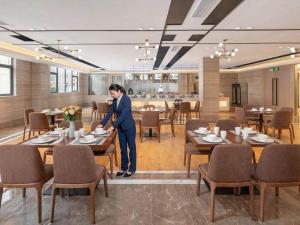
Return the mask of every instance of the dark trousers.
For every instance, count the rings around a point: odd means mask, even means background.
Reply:
[[[135,172],[136,170],[136,145],[135,141],[136,135],[136,129],[134,125],[133,127],[126,130],[123,130],[119,129],[118,132],[120,146],[121,152],[121,170],[127,170],[128,168],[129,161],[128,157],[127,146],[128,144],[129,150],[129,156],[130,160],[129,171],[131,172]]]

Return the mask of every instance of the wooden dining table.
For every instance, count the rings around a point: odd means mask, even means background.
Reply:
[[[259,129],[260,132],[264,131],[263,130],[264,119],[264,115],[270,115],[268,116],[275,114],[275,110],[269,110],[271,111],[264,110],[262,111],[258,110],[254,111],[252,110],[248,110],[249,113],[253,113],[253,115],[258,115]]]
[[[60,115],[63,115],[63,111],[61,110],[57,111],[42,112],[48,117],[50,117],[50,125],[55,125],[55,118]]]

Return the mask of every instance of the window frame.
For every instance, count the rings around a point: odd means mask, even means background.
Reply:
[[[77,75],[73,75],[72,73],[72,92],[79,92],[79,81],[78,72]],[[73,79],[76,78],[76,90],[74,90],[73,85]]]
[[[6,64],[1,64],[0,62],[0,67],[3,68],[10,69],[10,93],[2,94],[0,94],[0,96],[13,96],[14,94],[14,62],[13,58],[9,57],[7,58],[10,58],[11,63],[10,65]]]
[[[50,93],[58,93],[58,67],[54,67],[56,68],[56,73],[51,71],[51,67],[50,70],[50,82],[51,80],[51,76],[55,75],[56,77],[56,91],[55,92],[51,91],[51,86],[50,87]],[[51,83],[49,84],[51,85]]]

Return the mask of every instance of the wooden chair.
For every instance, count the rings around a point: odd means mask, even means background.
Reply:
[[[92,101],[91,116],[91,120],[92,122],[93,118],[94,115],[96,121],[97,117],[97,105],[95,101]]]
[[[175,137],[175,133],[174,124],[175,115],[176,111],[175,108],[172,108],[170,112],[169,118],[165,119],[160,119],[159,123],[160,129],[161,131],[161,126],[164,125],[170,125],[173,137]]]
[[[25,139],[27,127],[28,128],[30,127],[29,120],[29,114],[32,112],[34,112],[34,109],[30,108],[29,109],[25,109],[24,112],[24,123],[23,138],[23,142]]]
[[[146,110],[148,110],[152,108],[155,109],[156,107],[157,106],[150,104],[146,104],[148,105],[145,105],[142,107]]]
[[[211,196],[210,217],[212,223],[215,219],[215,191],[217,187],[229,187],[238,188],[248,186],[250,194],[250,211],[253,219],[254,211],[254,194],[253,185],[251,177],[253,171],[253,167],[252,162],[253,152],[250,146],[246,145],[231,144],[229,145],[220,145],[214,148],[212,153],[210,162],[205,164],[201,164],[199,167],[197,185],[197,195],[200,196],[200,182],[202,178],[208,182],[210,186]]]
[[[249,127],[250,125],[254,125],[256,128],[257,131],[258,127],[258,121],[250,120],[249,119],[246,115],[245,109],[241,107],[235,107],[235,115],[236,119],[241,127],[245,126]]]
[[[220,128],[220,132],[222,130],[228,131],[233,130],[235,130],[235,127],[239,127],[240,125],[237,120],[229,119],[219,119],[218,121],[217,119],[216,126]]]
[[[1,208],[1,203],[3,191],[3,188],[23,188],[23,197],[27,196],[26,195],[26,188],[35,188],[37,196],[38,222],[41,223],[42,221],[42,188],[45,183],[53,177],[52,165],[44,165],[41,158],[38,148],[33,146],[27,145],[0,145],[0,169],[1,173],[0,190],[0,206]]]
[[[279,110],[282,111],[289,111],[291,116],[291,123],[290,121],[293,137],[294,140],[295,136],[295,135],[293,123],[294,109],[291,107],[283,107]]]
[[[289,130],[289,132],[291,144],[293,144],[293,135],[291,125],[291,112],[289,111],[276,111],[271,121],[264,126],[264,129],[266,134],[268,133],[268,129],[271,128],[272,130],[272,136],[275,137],[275,131],[278,130],[278,138],[281,138],[281,131],[284,130]]]
[[[156,129],[157,131],[157,139],[159,143],[160,141],[160,134],[159,117],[159,113],[156,111],[146,111],[142,112],[141,124],[140,129],[140,134],[141,142],[143,142],[144,130],[145,129]]]
[[[208,161],[210,160],[210,156],[212,151],[212,149],[208,147],[196,148],[188,138],[187,133],[188,130],[192,130],[192,131],[197,129],[200,127],[208,127],[209,125],[207,121],[205,120],[195,119],[191,119],[193,120],[188,120],[185,125],[185,136],[184,155],[184,165],[187,165],[187,178],[190,178],[190,173],[191,159],[192,155],[207,155],[208,157]]]
[[[96,189],[102,177],[104,181],[105,196],[108,197],[108,193],[106,175],[106,171],[105,167],[96,164],[92,149],[88,146],[78,145],[67,145],[65,146],[55,146],[54,151],[54,163],[53,167],[54,171],[54,178],[52,186],[51,212],[50,221],[52,224],[54,221],[55,201],[56,195],[56,189],[74,188],[88,188],[90,191],[91,221],[92,224],[95,224],[95,215],[96,193]]]
[[[44,113],[36,112],[31,112],[29,115],[29,139],[31,136],[31,131],[33,136],[34,136],[35,132],[38,132],[40,134],[41,132],[45,132],[49,131],[57,126],[52,125],[49,125],[48,119],[46,115]]]
[[[256,172],[254,178],[255,182],[259,185],[260,189],[260,221],[263,222],[264,221],[264,217],[265,197],[267,188],[271,187],[275,187],[275,193],[277,197],[279,194],[279,187],[295,186],[299,186],[299,195],[300,193],[300,145],[282,144],[274,144],[268,146],[264,148],[262,152],[258,163],[256,167]]]
[[[111,179],[113,179],[113,175],[114,169],[113,161],[115,160],[115,165],[118,166],[117,155],[116,145],[115,143],[115,139],[114,137],[112,144],[111,143],[105,151],[100,151],[98,152],[94,151],[94,155],[97,156],[105,156],[109,158],[110,166],[110,175]],[[100,123],[100,121],[98,122],[93,122],[92,124],[91,131],[94,131],[96,128]],[[109,120],[106,125],[105,124],[104,129],[108,129],[112,124],[111,120],[110,122]]]
[[[200,118],[200,102],[201,101],[197,100],[193,109],[191,109],[191,113],[195,112],[194,113],[196,114],[196,118]]]
[[[165,105],[165,117],[167,120],[168,116],[168,115],[171,111],[170,107],[169,106],[167,101],[164,101]]]
[[[99,119],[101,120],[103,115],[103,117],[104,117],[108,111],[108,103],[104,102],[100,103],[98,103],[97,106],[97,120]]]
[[[181,102],[179,107],[180,119],[180,124],[183,120],[184,122],[184,117],[186,120],[191,119],[191,103],[189,102]]]

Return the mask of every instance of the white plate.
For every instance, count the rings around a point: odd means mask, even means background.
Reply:
[[[268,138],[264,140],[261,139],[256,136],[255,137],[251,137],[251,139],[257,142],[264,143],[274,143],[274,139],[270,138]]]
[[[248,134],[251,135],[257,134],[257,131],[253,130],[248,130]],[[243,129],[242,130],[243,132]],[[241,133],[242,133],[242,132],[241,131]]]
[[[201,139],[207,142],[214,143],[219,143],[223,142],[223,139],[219,137],[212,139],[205,137],[204,137]]]
[[[212,131],[207,131],[207,133],[201,132],[198,130],[194,130],[195,133],[203,135],[210,134],[211,132]]]
[[[84,144],[88,144],[93,143],[99,140],[95,138],[94,139],[93,141],[88,141],[83,138],[81,138],[80,140],[79,138],[79,143]]]
[[[38,144],[42,144],[50,142],[56,139],[57,138],[49,137],[43,137],[43,140],[38,138],[33,139],[32,142],[33,143]]]
[[[94,131],[91,132],[92,135],[105,135],[108,133],[106,132],[108,131],[104,130],[100,132]]]

